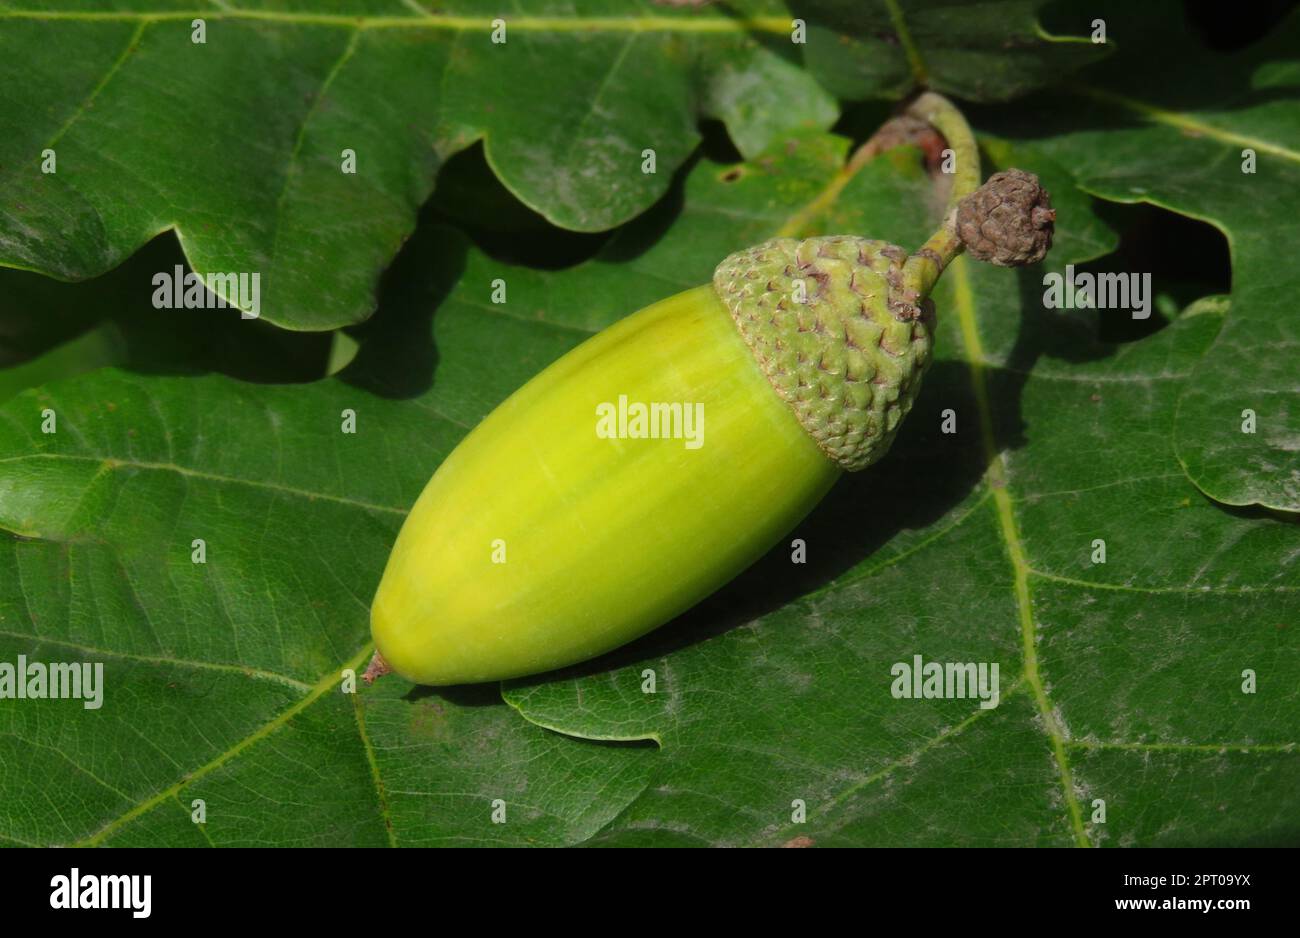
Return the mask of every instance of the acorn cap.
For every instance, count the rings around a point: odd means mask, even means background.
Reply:
[[[887,242],[850,236],[778,238],[729,255],[716,269],[712,283],[769,382],[829,458],[850,472],[865,468],[885,454],[919,390],[921,375],[931,356],[933,305],[904,284],[903,266],[908,252]]]

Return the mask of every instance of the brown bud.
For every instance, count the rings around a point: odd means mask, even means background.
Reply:
[[[1055,216],[1048,194],[1035,175],[1018,169],[1010,169],[993,175],[986,183],[960,203],[957,212],[957,232],[968,253],[976,259],[1006,267],[1027,265],[1040,262],[1051,247]]]

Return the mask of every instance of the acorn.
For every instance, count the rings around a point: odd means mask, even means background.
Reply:
[[[979,164],[969,129],[950,104],[925,94],[909,110],[939,127],[966,165],[954,184],[952,205],[941,229],[913,254],[883,241],[848,235],[774,239],[729,255],[717,266],[712,283],[682,292],[630,315],[577,346],[510,396],[469,433],[431,477],[400,531],[371,608],[375,654],[366,679],[393,671],[418,684],[441,685],[491,681],[537,674],[598,656],[661,626],[721,587],[767,552],[816,505],[843,472],[860,471],[884,456],[915,399],[933,352],[934,308],[927,295],[946,264],[971,241],[993,263],[1035,263],[1050,246],[1054,213],[1035,176],[1015,170],[997,174],[975,192]]]

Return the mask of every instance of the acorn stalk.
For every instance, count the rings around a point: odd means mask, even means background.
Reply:
[[[366,678],[392,670],[417,683],[440,685],[496,680],[535,674],[596,657],[671,620],[749,567],[808,514],[844,471],[858,471],[883,457],[915,399],[932,352],[934,309],[927,295],[946,265],[972,241],[992,263],[1033,263],[1050,247],[1053,216],[1046,195],[1028,173],[999,173],[977,191],[978,159],[971,133],[955,107],[936,95],[924,94],[906,112],[937,127],[957,155],[949,210],[940,229],[914,254],[886,242],[852,236],[778,238],[733,254],[719,263],[712,282],[662,300],[616,323],[563,356],[507,399],[472,431],[435,472],[401,529],[372,606],[372,631],[377,651]]]

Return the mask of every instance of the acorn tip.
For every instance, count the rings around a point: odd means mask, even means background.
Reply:
[[[367,685],[371,685],[375,680],[388,674],[393,670],[380,653],[376,651],[370,661],[363,675],[363,679]]]

